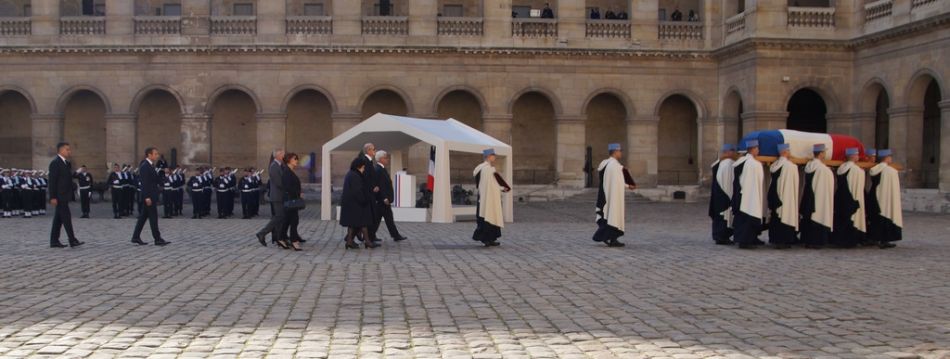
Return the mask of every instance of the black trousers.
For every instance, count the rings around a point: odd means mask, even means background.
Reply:
[[[148,220],[153,239],[157,241],[162,238],[158,226],[158,220],[157,201],[153,201],[151,206],[146,206],[143,200],[138,205],[143,209],[139,215],[136,223],[132,238],[136,239],[139,238],[146,222]]]
[[[164,217],[169,217],[173,215],[174,211],[175,195],[175,190],[163,190],[162,197],[162,201],[164,213]]]
[[[299,238],[301,238],[298,232],[299,218],[299,209],[287,209],[282,231],[284,238],[290,239],[293,242],[297,242]]]
[[[250,192],[241,192],[240,198],[242,211],[242,218],[249,218],[251,214],[250,208],[251,204],[250,202],[252,197]]]
[[[216,203],[218,216],[221,217],[227,215],[227,203],[229,196],[229,192],[222,192],[218,191],[216,195],[217,199]]]
[[[111,190],[113,213],[117,216],[124,215],[125,211],[124,209],[126,203],[124,199],[124,189],[112,187]]]
[[[259,215],[260,199],[260,191],[250,193],[249,206],[249,212],[252,217]]]
[[[177,189],[175,192],[174,211],[174,215],[182,215],[183,205],[184,193],[184,189]]]
[[[729,241],[733,234],[733,230],[729,228],[726,220],[720,215],[716,215],[716,216],[712,218],[712,237],[714,241],[719,242]]]
[[[272,202],[271,207],[273,215],[265,227],[258,232],[258,234],[266,235],[268,233],[272,233],[272,240],[276,241],[285,239],[283,235],[284,224],[286,220],[286,210],[282,203]]]
[[[189,191],[191,201],[193,210],[193,216],[196,217],[203,215],[202,204],[201,205],[203,193],[199,191]]]
[[[61,228],[65,228],[66,234],[70,242],[77,241],[73,231],[70,208],[67,201],[59,201],[56,206],[52,224],[50,243],[51,245],[56,244],[60,244],[59,238],[61,232]]]
[[[395,225],[393,217],[392,207],[383,203],[377,203],[376,206],[374,224],[370,230],[375,238],[378,231],[381,223],[385,219],[387,229],[391,238],[395,239],[401,237]]]
[[[80,190],[80,200],[81,208],[83,215],[88,215],[90,211],[90,205],[91,191],[87,189],[83,189],[85,190]]]

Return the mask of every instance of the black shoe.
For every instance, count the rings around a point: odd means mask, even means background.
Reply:
[[[359,244],[358,244],[354,242],[347,242],[345,245],[345,249],[359,249]]]
[[[69,246],[72,247],[77,247],[84,244],[85,243],[76,239],[74,239],[69,241]]]
[[[371,240],[369,241],[364,241],[364,244],[365,248],[370,249],[379,247],[381,246],[377,243]]]
[[[763,241],[759,239],[754,239],[756,240],[752,243],[755,245],[765,245],[765,241],[764,243]]]
[[[164,246],[169,244],[172,242],[166,241],[163,239],[159,239],[154,242],[154,245],[159,246]]]
[[[625,245],[624,243],[620,242],[617,240],[611,240],[613,241],[609,241],[607,244],[608,247],[624,247]]]
[[[84,214],[79,218],[89,218],[89,215],[88,214]]]
[[[266,234],[257,233],[256,236],[261,245],[265,247],[267,246],[266,241]]]
[[[753,244],[747,244],[743,243],[738,245],[738,248],[743,249],[755,249],[757,245]]]
[[[134,238],[131,240],[131,244],[132,243],[140,245],[146,245],[148,244],[144,242],[140,239],[138,238]]]
[[[122,217],[118,215],[116,215],[115,214],[114,219],[121,219]]]
[[[791,245],[787,244],[776,244],[775,246],[774,244],[774,249],[780,249],[778,250],[786,249],[790,249],[791,247]]]
[[[403,236],[400,235],[393,238],[394,241],[396,242],[403,241],[408,239],[407,237]]]
[[[67,246],[62,244],[62,243],[57,242],[55,243],[51,243],[50,246],[52,248],[66,248]]]
[[[735,243],[733,241],[726,239],[728,240],[719,240],[715,241],[715,244],[718,245],[731,245]]]
[[[807,244],[806,243],[805,248],[812,249],[821,249],[824,247],[821,245]]]
[[[296,237],[296,241],[301,243],[305,243],[308,241],[304,239],[298,237],[297,239]]]
[[[892,248],[896,247],[896,244],[885,242],[886,243],[881,243],[878,245],[880,249],[885,249]]]

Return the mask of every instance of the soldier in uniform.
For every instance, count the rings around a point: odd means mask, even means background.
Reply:
[[[238,187],[240,191],[240,200],[242,208],[242,219],[247,219],[251,218],[250,215],[251,193],[254,191],[251,187],[252,174],[250,168],[245,169],[243,177],[239,180]]]
[[[176,200],[174,214],[176,216],[181,216],[183,212],[183,201],[185,190],[186,190],[185,185],[186,185],[185,174],[187,170],[186,168],[179,168],[176,172],[176,179],[175,183],[176,191]]]
[[[163,176],[160,178],[162,190],[162,202],[164,214],[162,218],[167,219],[172,218],[173,215],[175,196],[174,182],[175,180],[171,170],[167,167],[162,170]]]
[[[132,174],[128,165],[123,165],[122,174],[123,210],[124,208],[123,216],[131,216],[134,209],[135,195],[134,197],[135,192],[132,186]]]
[[[46,178],[45,179],[46,174],[42,171],[38,171],[36,179],[36,191],[34,194],[35,205],[37,209],[38,215],[46,215],[46,207],[45,194],[47,190],[48,186],[48,182]]]
[[[13,185],[12,202],[11,206],[12,208],[12,216],[17,217],[23,215],[22,195],[22,188],[21,188],[23,180],[23,171],[17,171],[13,174],[12,181]]]
[[[211,216],[211,207],[213,188],[213,169],[206,169],[206,170],[202,179],[203,190],[202,205],[202,211],[204,216]]]
[[[198,167],[195,172],[194,176],[190,177],[187,183],[188,191],[192,203],[193,213],[192,219],[200,219],[202,216],[202,211],[201,207],[203,192],[203,188],[201,180],[202,176],[201,171],[202,167]]]
[[[82,165],[75,176],[78,182],[78,184],[82,214],[80,218],[89,218],[90,209],[91,189],[93,182],[93,177],[88,171],[86,166]]]
[[[12,214],[13,196],[13,179],[11,175],[11,171],[8,169],[3,169],[0,173],[0,209],[2,209],[2,214],[3,218],[11,218]]]
[[[25,171],[21,178],[20,187],[20,201],[23,212],[23,218],[31,218],[35,213],[33,195],[33,186],[32,171]]]
[[[110,188],[111,199],[114,216],[115,219],[120,219],[124,212],[124,190],[122,183],[122,173],[118,164],[113,164],[113,171],[109,174],[108,181]]]

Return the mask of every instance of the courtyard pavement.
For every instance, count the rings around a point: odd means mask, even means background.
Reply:
[[[50,215],[35,219],[0,220],[0,357],[164,357],[499,358],[730,358],[751,357],[816,358],[950,358],[950,216],[907,213],[905,239],[896,249],[746,250],[714,245],[708,235],[709,222],[702,204],[629,204],[626,248],[607,248],[591,241],[593,201],[584,199],[516,205],[516,222],[504,228],[501,247],[483,248],[470,239],[473,223],[439,224],[398,224],[408,241],[395,243],[387,238],[379,249],[343,250],[341,226],[320,220],[311,209],[304,213],[300,228],[308,242],[301,253],[260,246],[252,235],[267,220],[161,219],[164,237],[174,243],[166,247],[130,245],[133,219],[109,219],[107,204],[95,204],[94,219],[74,219],[79,237],[87,243],[79,248],[48,249]]]

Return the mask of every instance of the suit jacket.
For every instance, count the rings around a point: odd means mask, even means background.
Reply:
[[[268,169],[269,181],[270,202],[277,203],[284,203],[284,196],[283,173],[286,170],[290,170],[286,166],[275,161],[272,161]]]
[[[71,163],[66,162],[57,155],[51,162],[49,166],[49,181],[48,190],[50,200],[55,199],[60,202],[69,202],[74,200],[74,187]]]
[[[378,197],[379,193],[374,193],[372,188],[379,186],[379,180],[376,173],[375,168],[375,161],[368,160],[367,155],[360,152],[361,157],[369,161],[366,166],[364,170],[363,177],[363,189],[366,194],[371,201],[376,202],[374,201],[380,197]]]
[[[139,170],[139,180],[141,187],[141,198],[143,199],[148,198],[152,200],[153,205],[159,202],[159,196],[161,185],[161,180],[154,166],[146,160],[143,160],[140,165]]]
[[[394,200],[394,190],[392,180],[388,171],[386,168],[379,164],[376,164],[375,173],[376,171],[376,176],[380,190],[378,194],[378,199],[381,204],[384,200],[388,200],[391,205]]]

